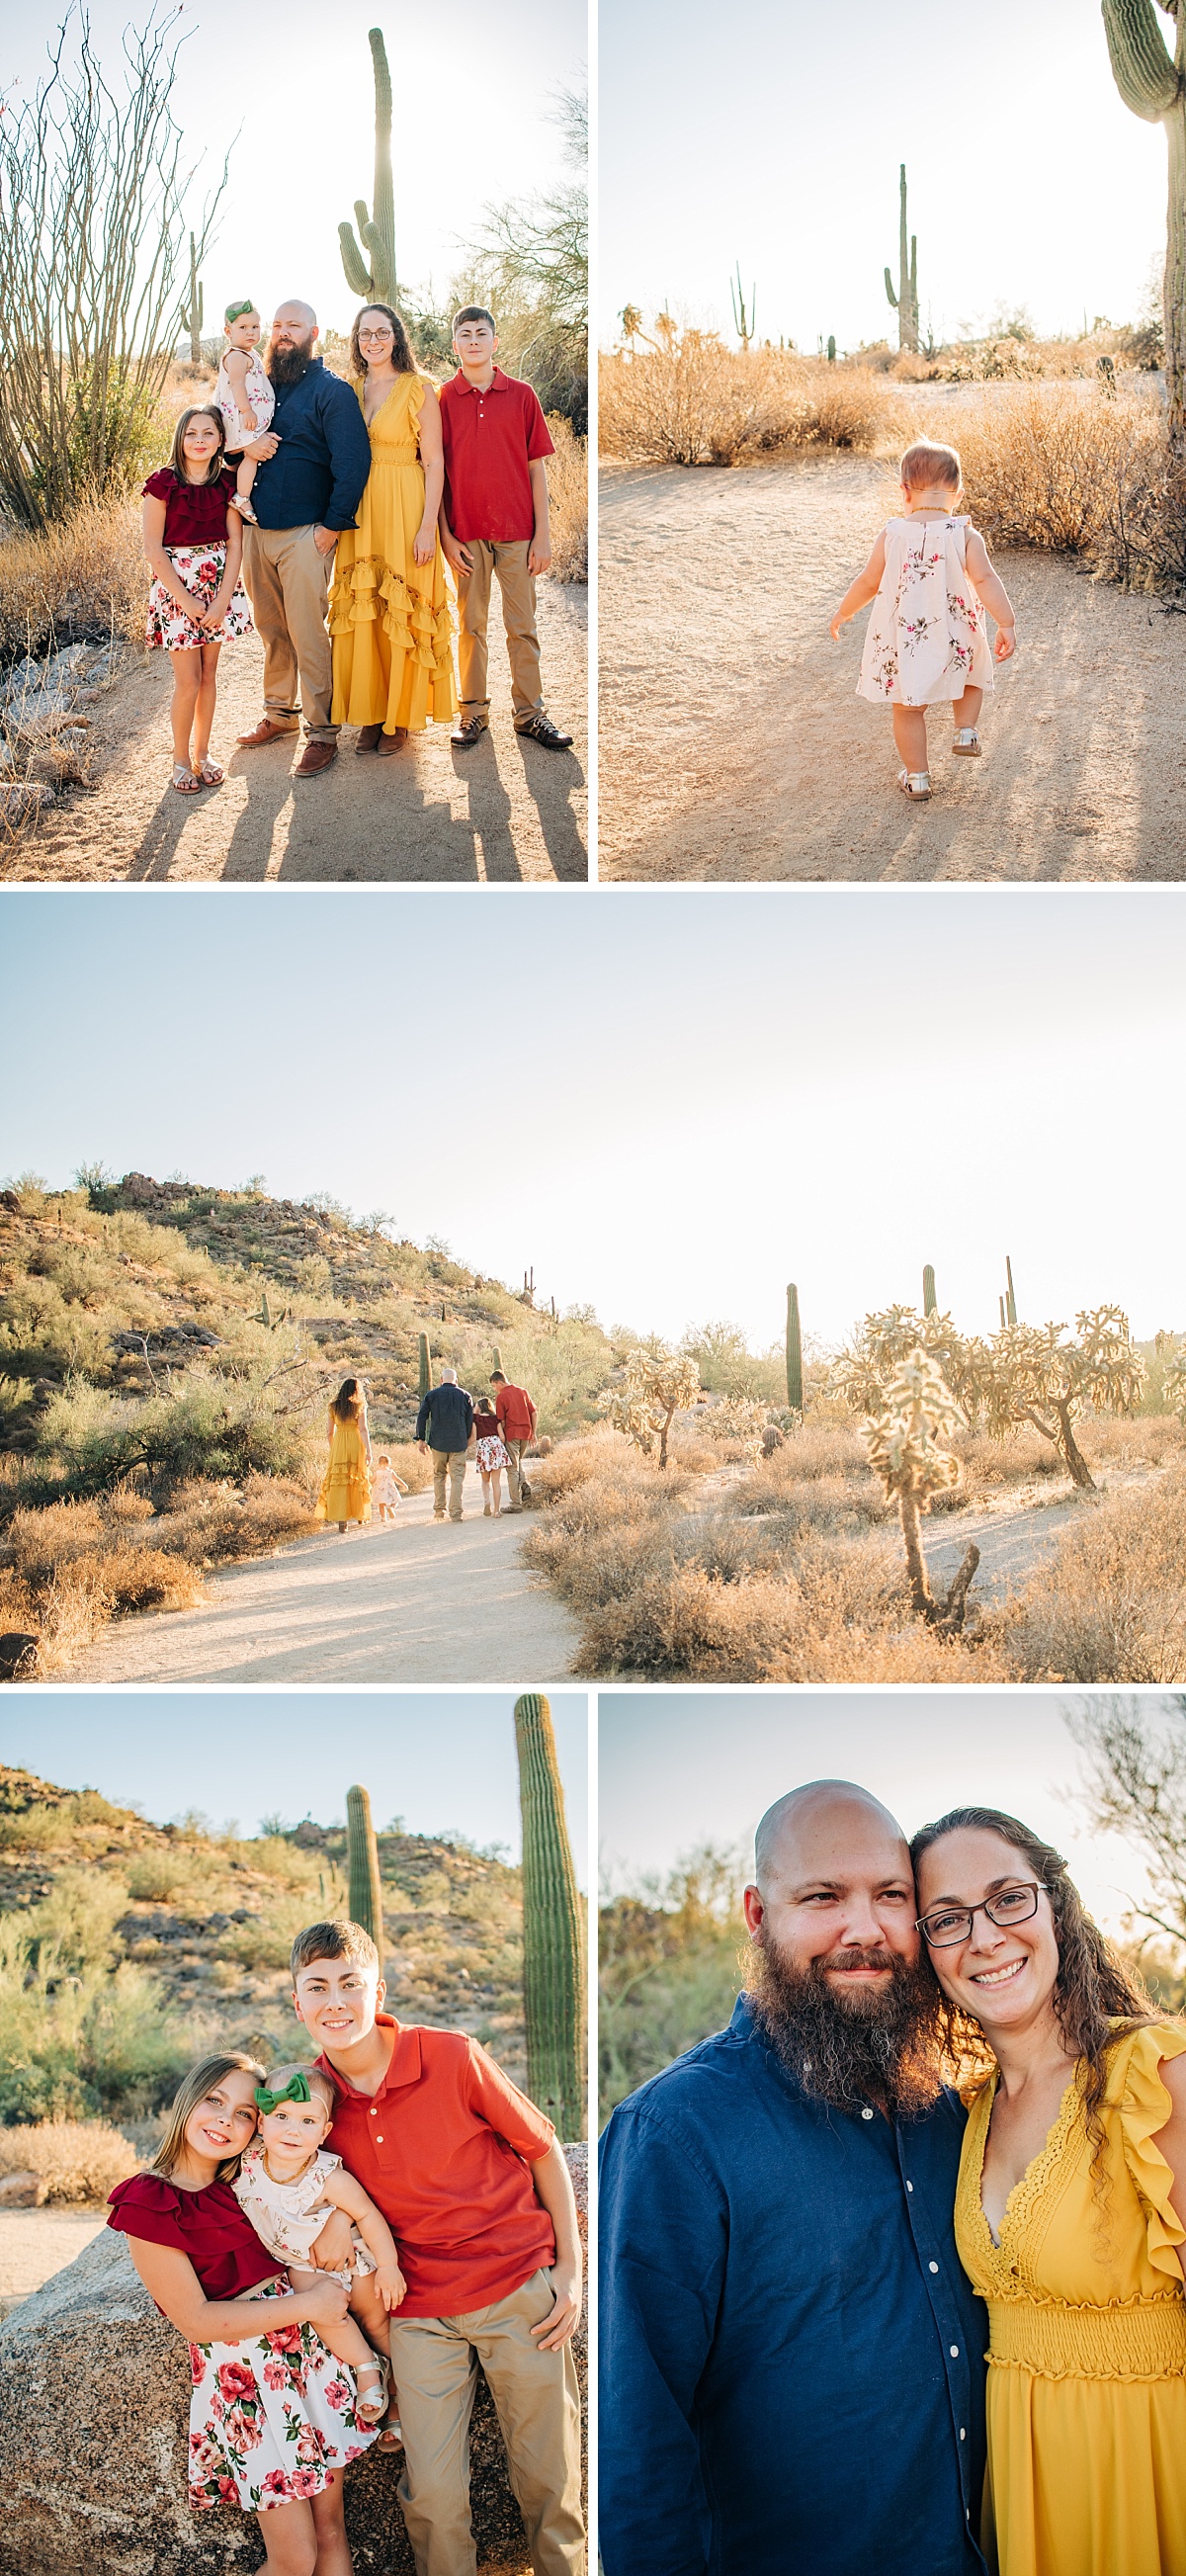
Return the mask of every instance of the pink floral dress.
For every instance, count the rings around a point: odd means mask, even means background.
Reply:
[[[200,614],[209,608],[220,589],[226,562],[226,508],[235,487],[230,471],[224,468],[212,486],[179,487],[170,468],[155,472],[143,486],[143,495],[165,501],[164,549],[185,590],[193,594]],[[224,618],[214,634],[201,628],[182,608],[162,581],[154,577],[150,588],[145,638],[149,648],[192,649],[245,636],[254,630],[250,609],[241,581],[237,582]]]
[[[993,685],[993,661],[987,638],[985,612],[966,569],[966,544],[971,522],[965,517],[914,517],[890,519],[885,530],[885,571],[871,609],[856,693],[874,702],[921,706],[958,699],[970,684],[989,691]]]
[[[358,2421],[354,2373],[327,2350],[310,2324],[288,2326],[248,2342],[189,2347],[193,2387],[189,2437],[189,2502],[197,2510],[228,2502],[253,2513],[313,2496],[325,2489],[329,2474],[360,2456],[381,2429]],[[287,2280],[278,2280],[258,2292],[260,2303],[289,2294]]]

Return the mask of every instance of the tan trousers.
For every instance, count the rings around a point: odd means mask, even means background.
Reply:
[[[299,705],[309,737],[336,743],[338,727],[330,722],[332,695],[332,651],[326,624],[329,581],[334,557],[320,555],[311,525],[279,531],[246,525],[243,570],[256,627],[265,648],[264,697],[266,715],[279,723],[296,722]]]
[[[509,1498],[509,1507],[514,1511],[522,1508],[520,1486],[522,1463],[530,1444],[528,1440],[510,1440],[504,1435],[504,1444],[507,1450],[509,1463],[507,1471]]]
[[[459,628],[458,649],[462,722],[475,713],[489,711],[487,629],[493,578],[498,578],[512,679],[513,718],[516,724],[543,710],[541,667],[536,624],[535,580],[527,573],[528,540],[502,543],[466,539],[465,545],[473,560],[470,574],[458,573]]]
[[[446,1507],[446,1475],[449,1481],[449,1511],[452,1520],[462,1519],[462,1494],[467,1454],[465,1450],[452,1453],[431,1448],[430,1453],[433,1469],[434,1497],[434,1512],[443,1515]]]
[[[580,2423],[578,2379],[570,2345],[548,2354],[531,2342],[529,2329],[549,2314],[554,2301],[550,2275],[541,2269],[513,2296],[468,2314],[400,2323],[397,2313],[390,2318],[390,2351],[406,2454],[399,2496],[419,2576],[474,2576],[476,2562],[469,2503],[469,2435],[479,2363],[489,2384],[506,2450],[510,2482],[524,2519],[534,2576],[582,2576],[584,2531],[580,2499]]]

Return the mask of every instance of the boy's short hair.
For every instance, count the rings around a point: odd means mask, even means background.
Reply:
[[[371,1935],[359,1924],[348,1918],[337,1918],[308,1926],[295,1937],[290,1954],[290,1971],[294,1979],[298,1973],[321,1959],[345,1959],[355,1961],[379,1969],[379,1954]]]
[[[920,440],[910,446],[901,459],[900,480],[910,492],[938,484],[958,491],[962,483],[962,467],[959,453],[953,446]]]
[[[506,1380],[505,1373],[500,1369],[497,1369],[491,1372],[490,1383],[495,1384],[499,1383],[506,1384],[510,1382]]]
[[[495,318],[489,309],[475,305],[469,305],[456,313],[453,319],[452,330],[453,337],[461,325],[468,322],[486,322],[494,333],[498,332]]]
[[[293,2061],[269,2068],[265,2078],[265,2089],[273,2093],[279,2093],[296,2073],[303,2074],[312,2093],[316,2092],[323,2100],[331,2115],[336,2107],[336,2094],[331,2081],[320,2068],[308,2063]]]

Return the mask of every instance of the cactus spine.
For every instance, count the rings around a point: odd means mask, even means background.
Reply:
[[[354,202],[359,241],[349,221],[338,226],[343,265],[348,284],[358,295],[394,306],[398,303],[395,243],[394,192],[391,151],[392,89],[382,30],[373,27],[368,37],[373,61],[375,93],[375,154],[372,216],[363,200]]]
[[[432,1389],[432,1357],[427,1334],[422,1332],[419,1336],[419,1397],[421,1404]]]
[[[191,362],[196,367],[202,364],[201,332],[204,308],[203,289],[197,278],[197,255],[195,237],[191,230],[190,237],[190,283],[188,307],[182,306],[180,316],[182,328],[189,333]]]
[[[1005,1300],[1005,1320],[1009,1326],[1016,1326],[1018,1320],[1010,1258],[1006,1255],[1007,1290]]]
[[[924,1316],[937,1311],[937,1300],[934,1267],[928,1264],[924,1266],[923,1285]]]
[[[576,2140],[586,2133],[586,2089],[583,2046],[584,1976],[579,1905],[548,1698],[529,1693],[516,1700],[514,1711],[522,1825],[524,1992],[529,2095],[553,2121],[561,2140]]]
[[[1186,11],[1169,9],[1176,22],[1172,57],[1162,36],[1152,0],[1103,0],[1103,13],[1113,75],[1125,105],[1143,120],[1165,124],[1168,152],[1167,242],[1163,286],[1163,316],[1168,422],[1171,443],[1180,457],[1186,446]]]
[[[383,1925],[381,1888],[377,1843],[371,1816],[369,1793],[365,1787],[356,1784],[347,1790],[347,1816],[349,1871],[349,1904],[351,1918],[370,1934],[379,1952],[381,1968],[383,1956]]]
[[[885,270],[885,284],[888,299],[899,315],[899,344],[902,349],[917,353],[919,346],[919,313],[917,275],[917,237],[908,235],[906,167],[900,166],[900,209],[899,288],[895,291],[889,266]]]
[[[793,1283],[787,1286],[786,1353],[786,1374],[788,1407],[802,1414],[804,1408],[803,1399],[802,1356],[800,1322],[797,1288]]]

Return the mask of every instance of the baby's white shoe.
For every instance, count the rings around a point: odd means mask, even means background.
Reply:
[[[982,756],[982,748],[979,742],[978,735],[974,727],[968,727],[955,730],[952,746],[953,756],[977,757]]]
[[[231,499],[231,506],[235,507],[246,521],[258,526],[258,520],[250,500],[247,496],[235,492]]]
[[[929,770],[919,773],[910,773],[904,767],[898,772],[897,783],[901,791],[913,801],[928,801],[933,795]]]

